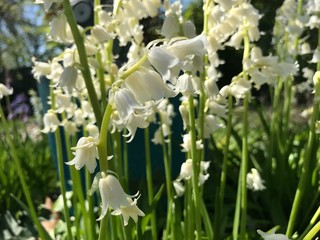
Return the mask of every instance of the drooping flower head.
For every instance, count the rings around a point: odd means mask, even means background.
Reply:
[[[75,165],[76,170],[80,170],[85,164],[90,173],[93,173],[97,165],[96,160],[97,157],[98,159],[97,143],[97,139],[92,137],[81,137],[78,141],[76,147],[70,148],[76,152],[72,153],[76,156],[70,161],[65,163],[69,165]]]
[[[250,170],[252,171],[247,174],[247,187],[252,190],[254,191],[265,190],[264,181],[261,177],[258,171],[254,168],[253,168]]]
[[[13,89],[10,89],[4,85],[5,84],[0,83],[0,100],[5,96],[11,95],[13,93]]]
[[[125,193],[118,179],[113,175],[102,172],[101,176],[97,175],[92,186],[91,193],[93,193],[98,186],[101,197],[102,207],[101,215],[97,220],[99,221],[103,219],[107,213],[109,207],[114,210],[111,214],[114,215],[122,215],[124,222],[124,226],[127,226],[130,216],[136,223],[139,216],[144,216],[145,214],[139,209],[137,205],[137,201],[139,197],[139,192],[134,195],[129,195]]]

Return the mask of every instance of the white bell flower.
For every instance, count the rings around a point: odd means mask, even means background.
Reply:
[[[88,133],[91,136],[97,139],[99,138],[100,132],[99,134],[99,129],[96,125],[92,124],[87,124],[89,125],[86,125],[85,129]]]
[[[271,233],[264,232],[259,229],[257,231],[260,236],[265,240],[290,240],[286,235],[282,234],[276,234],[274,229]]]
[[[39,81],[41,76],[49,75],[51,72],[51,64],[45,62],[41,62],[37,61],[36,60],[33,56],[32,61],[34,65],[32,68],[32,74],[35,76],[33,77]]]
[[[247,173],[246,181],[247,183],[247,187],[252,190],[255,191],[260,191],[265,189],[266,187],[264,185],[264,181],[261,177],[258,171],[254,168],[253,169],[252,167],[251,172]]]
[[[103,43],[109,40],[113,39],[113,35],[109,34],[105,28],[99,25],[94,25],[91,31],[91,35],[96,43]]]
[[[168,50],[180,59],[182,60],[191,55],[201,56],[206,53],[208,46],[208,42],[205,35],[199,35],[193,38],[174,42],[173,44],[168,47]]]
[[[152,115],[152,111],[149,111],[151,106],[144,106],[139,104],[135,98],[134,94],[127,88],[122,88],[114,92],[116,93],[111,93],[110,99],[113,99],[115,105],[118,111],[119,118],[123,124],[128,130],[128,134],[124,135],[126,137],[130,137],[129,142],[134,138],[137,128],[146,128],[149,124],[148,115]],[[114,94],[114,96],[111,95]]]
[[[63,89],[64,87],[67,88],[68,92],[71,93],[75,87],[78,76],[78,72],[77,68],[76,68],[72,66],[69,66],[65,68],[62,73],[59,80],[60,84],[60,85]]]
[[[44,129],[41,131],[44,133],[55,132],[58,127],[59,127],[60,123],[60,122],[56,114],[53,110],[49,110],[44,116],[43,119],[44,125]]]
[[[193,175],[192,159],[188,159],[183,163],[182,163],[179,176],[178,175],[177,181],[186,180],[190,180]],[[208,161],[201,161],[200,165],[200,169],[198,182],[199,186],[204,184],[205,181],[209,178],[209,174],[207,172],[210,165],[210,162]]]
[[[175,180],[173,182],[173,186],[176,192],[176,196],[174,197],[179,197],[183,195],[185,191],[185,187],[182,183],[181,181]]]
[[[74,155],[76,156],[70,161],[65,163],[68,165],[75,165],[76,170],[80,170],[85,164],[90,173],[93,173],[97,165],[96,160],[98,157],[97,143],[98,143],[97,139],[94,138],[89,136],[90,137],[82,137],[78,140],[77,145],[77,146],[70,149],[75,150]]]
[[[177,94],[165,84],[160,75],[156,72],[150,69],[146,68],[140,68],[140,70],[133,73],[125,80],[124,85],[131,90],[135,97],[137,101],[143,104],[148,101],[152,100],[157,101],[167,97],[173,97]]]
[[[10,89],[4,85],[5,84],[0,83],[0,100],[5,96],[11,95],[13,93],[13,89],[12,88]]]
[[[189,134],[184,134],[183,137],[183,143],[179,145],[181,145],[183,149],[180,151],[184,152],[188,152],[191,151],[192,145],[191,139],[191,135]],[[202,140],[198,140],[197,142],[196,140],[196,149],[203,149],[203,147]]]
[[[100,217],[97,220],[99,221],[103,219],[107,213],[109,207],[113,209],[112,215],[122,215],[124,222],[124,226],[126,226],[130,217],[137,223],[138,217],[146,215],[139,209],[137,205],[137,201],[139,197],[139,192],[134,195],[129,195],[125,193],[118,179],[114,176],[110,174],[107,175],[102,171],[98,184],[99,189],[101,197],[102,205],[102,209]]]
[[[196,81],[200,79],[187,74],[182,74],[184,75],[179,76],[178,80],[177,78],[176,90],[184,95],[189,96],[189,95],[196,96],[199,92],[198,85]]]
[[[149,51],[148,55],[148,59],[149,61],[153,66],[161,75],[165,81],[170,80],[178,75],[179,71],[178,65],[179,63],[179,59],[174,55],[168,51],[163,47],[154,47]]]

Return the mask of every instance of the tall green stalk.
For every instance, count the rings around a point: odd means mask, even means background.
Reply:
[[[196,210],[195,213],[196,235],[196,239],[199,240],[201,239],[202,232],[201,221],[201,214],[200,210],[201,206],[199,183],[200,161],[199,157],[198,159],[198,154],[196,146],[196,141],[195,116],[195,112],[194,99],[192,95],[190,95],[188,99],[189,107],[189,123],[190,127],[191,143],[191,150],[192,166],[193,172],[192,179],[193,195],[194,205]]]
[[[220,239],[221,227],[221,223],[222,219],[221,218],[223,215],[223,207],[225,188],[226,183],[227,169],[229,150],[229,146],[231,134],[232,122],[232,117],[233,99],[231,95],[229,95],[228,98],[228,116],[226,130],[225,143],[223,153],[224,154],[223,158],[221,174],[220,179],[220,184],[218,198],[218,204],[216,210],[214,221],[214,238],[216,239]]]
[[[108,137],[108,128],[112,111],[112,105],[108,104],[104,114],[100,130],[100,140],[97,146],[98,150],[99,156],[100,171],[107,172],[108,168],[108,159],[107,147],[108,141],[107,143]],[[108,215],[101,220],[100,227],[99,240],[103,240],[106,239],[107,232],[108,228],[107,225],[108,219]]]
[[[67,185],[65,177],[64,167],[63,150],[62,145],[61,130],[59,126],[54,133],[56,145],[56,151],[58,163],[58,167],[59,179],[61,193],[63,201],[64,211],[64,215],[66,223],[67,231],[67,236],[69,240],[73,240],[71,229],[72,225],[71,223],[69,209],[67,203],[66,192],[66,185]],[[55,97],[54,93],[52,88],[50,88],[51,106],[52,111],[56,108]]]
[[[173,203],[174,205],[173,192],[171,178],[171,165],[169,160],[167,147],[163,132],[162,125],[162,121],[161,119],[160,125],[160,129],[162,146],[163,158],[164,162],[165,174],[166,187],[167,193],[167,206],[168,204],[167,219],[166,228],[164,234],[164,239],[168,239],[169,230],[171,230],[171,239],[176,239],[175,236],[174,222],[172,218],[173,218]]]
[[[151,161],[150,142],[150,131],[148,126],[144,131],[145,152],[146,160],[146,175],[148,194],[148,201],[149,205],[151,205],[153,200],[153,188],[152,169]],[[155,210],[153,210],[151,214],[151,227],[152,239],[156,240],[157,238],[157,223],[156,219]]]
[[[237,184],[240,184],[240,195],[236,196],[241,198],[240,203],[241,208],[240,211],[240,239],[245,239],[246,229],[247,205],[247,194],[246,177],[248,170],[249,153],[248,144],[248,118],[249,104],[250,92],[246,92],[244,97],[243,104],[243,114],[242,125],[243,129],[242,138],[242,154],[240,172],[240,182]],[[244,43],[243,62],[249,57],[250,49],[250,39],[249,41],[248,33],[245,28],[243,34],[244,39]],[[244,71],[243,78],[248,81],[248,75]],[[244,21],[244,26],[246,25],[246,21]]]
[[[88,93],[91,104],[94,112],[98,127],[99,125],[100,127],[102,119],[102,115],[98,98],[94,88],[93,82],[92,80],[89,66],[85,47],[84,43],[84,39],[79,30],[76,22],[70,2],[70,0],[63,0],[64,12],[65,15],[70,26],[75,43],[78,51],[81,68],[80,70],[81,70],[85,83]]]
[[[286,234],[289,238],[292,236],[295,224],[296,218],[297,218],[303,196],[305,190],[310,182],[310,177],[313,170],[309,168],[313,161],[317,161],[318,159],[316,157],[312,158],[312,154],[316,146],[316,123],[319,117],[319,109],[320,103],[319,105],[320,89],[320,75],[318,74],[314,80],[314,85],[315,91],[314,96],[313,111],[311,117],[309,134],[306,149],[304,156],[302,168],[297,189],[295,195],[292,207],[286,232]],[[320,30],[318,30],[318,46],[320,46]],[[317,72],[320,71],[320,61],[317,64]]]

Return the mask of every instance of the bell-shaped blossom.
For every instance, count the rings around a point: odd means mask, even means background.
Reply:
[[[55,132],[57,128],[58,128],[60,124],[60,120],[58,118],[56,114],[53,110],[50,110],[44,115],[43,119],[44,125],[44,129],[41,131],[44,133]]]
[[[102,207],[101,215],[98,219],[98,221],[103,219],[107,213],[109,207],[113,209],[112,215],[122,215],[124,222],[124,226],[127,226],[130,216],[136,223],[139,216],[144,216],[145,214],[139,209],[137,205],[137,201],[139,197],[139,192],[134,195],[129,195],[125,193],[118,179],[114,176],[110,174],[106,175],[103,171],[99,180],[98,185],[101,197]]]
[[[216,117],[210,114],[205,116],[204,129],[204,138],[210,138],[211,134],[215,132],[215,131],[224,126],[220,123],[219,123]]]
[[[165,81],[167,80],[171,80],[173,78],[177,75],[178,75],[179,69],[178,67],[179,61],[178,57],[177,57],[168,51],[163,47],[154,47],[149,51],[148,55],[148,59],[149,61],[157,71],[158,71]]]
[[[182,163],[179,176],[178,175],[177,181],[186,180],[190,180],[193,175],[192,159],[188,159],[183,163]],[[200,169],[198,183],[199,185],[203,185],[205,181],[209,178],[209,174],[207,172],[210,165],[210,162],[208,161],[201,161],[200,165]]]
[[[146,68],[140,68],[140,70],[133,73],[125,80],[124,85],[131,90],[134,95],[136,100],[142,104],[148,101],[152,100],[157,101],[162,99],[166,97],[173,97],[177,94],[165,84],[160,75],[156,72],[150,69]]]
[[[62,12],[61,14],[53,19],[50,24],[50,35],[53,40],[61,42],[68,42],[67,31],[67,26],[68,26],[66,17]]]
[[[5,96],[11,95],[13,93],[13,89],[12,88],[10,89],[4,85],[5,84],[0,83],[0,100]]]
[[[78,71],[75,67],[71,66],[67,66],[63,71],[60,77],[60,81],[59,79],[60,85],[63,89],[64,87],[67,88],[68,92],[71,93],[75,87],[78,75]]]
[[[113,94],[111,91],[111,95],[110,99],[113,99],[115,105],[121,122],[128,130],[128,134],[124,136],[131,138],[127,141],[130,142],[135,135],[137,128],[146,128],[149,124],[148,118],[148,114],[153,114],[149,111],[150,107],[148,105],[144,106],[138,103],[134,95],[129,89],[125,88],[117,89]]]
[[[179,111],[183,121],[183,128],[185,131],[189,125],[189,105],[188,101],[182,101],[182,102],[179,107]]]
[[[188,134],[184,134],[183,137],[183,143],[181,145],[183,149],[182,148],[182,152],[187,152],[191,151],[192,145],[191,136],[188,132]],[[198,149],[202,149],[203,147],[202,140],[197,140],[196,143],[196,148]]]
[[[252,167],[251,172],[247,173],[246,182],[247,180],[247,187],[252,190],[255,191],[260,191],[265,189],[264,182],[264,181],[261,177],[258,171],[254,168],[253,169]]]
[[[257,231],[260,236],[265,240],[290,240],[287,236],[283,234],[279,234],[275,233],[275,230],[274,230],[270,233],[264,232],[259,229]]]
[[[78,141],[76,147],[71,148],[71,149],[76,151],[72,153],[76,156],[70,161],[65,164],[71,165],[75,165],[76,170],[80,170],[84,165],[86,166],[90,173],[93,173],[97,165],[96,160],[98,157],[97,143],[97,139],[94,138],[89,136],[90,137],[81,137]]]
[[[176,194],[175,198],[176,197],[180,197],[184,194],[185,190],[185,187],[182,182],[178,180],[174,180],[173,182],[173,186],[175,190]]]
[[[32,74],[35,76],[33,77],[39,81],[41,76],[45,76],[50,74],[51,72],[51,64],[45,62],[41,62],[37,61],[36,60],[33,56],[32,61],[34,65],[32,68]]]
[[[199,35],[195,37],[190,39],[189,39],[177,41],[168,47],[168,50],[176,56],[181,60],[185,59],[188,56],[194,55],[199,56],[201,56],[206,53],[208,45],[208,43],[205,35]]]
[[[100,134],[99,132],[99,128],[95,125],[93,124],[89,124],[87,125],[86,125],[85,129],[88,133],[90,137],[91,136],[94,138],[98,139]]]
[[[91,31],[91,35],[96,43],[103,43],[107,41],[112,39],[113,37],[105,28],[99,25],[94,25]]]
[[[198,85],[196,81],[200,80],[199,79],[188,74],[184,74],[180,76],[178,78],[175,90],[187,96],[191,95],[194,96],[199,93]]]

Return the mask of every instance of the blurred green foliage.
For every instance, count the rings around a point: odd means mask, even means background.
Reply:
[[[35,206],[38,206],[43,203],[46,196],[55,192],[57,180],[56,175],[57,174],[50,155],[50,151],[47,138],[40,135],[33,135],[32,131],[36,131],[37,126],[31,124],[33,123],[24,123],[16,120],[11,122],[10,120],[12,137],[17,150],[18,156],[21,160],[22,166],[28,185],[30,189]],[[13,214],[22,209],[19,203],[12,198],[12,195],[18,199],[25,203],[25,199],[18,176],[17,171],[12,159],[5,137],[3,127],[0,126],[0,172],[3,174],[0,174],[0,213],[4,214],[8,209]]]

